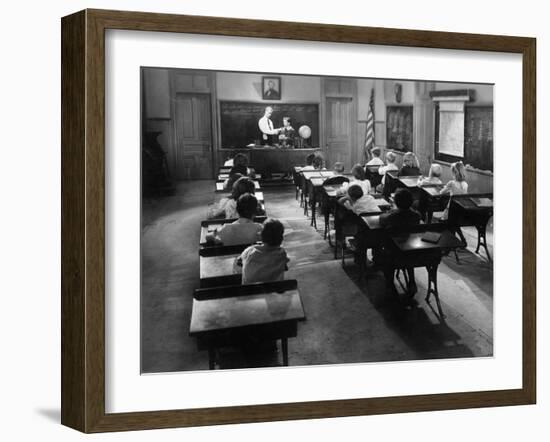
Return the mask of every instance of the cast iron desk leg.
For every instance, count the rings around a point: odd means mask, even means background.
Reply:
[[[316,191],[315,187],[312,186],[312,191],[310,200],[311,204],[311,226],[317,228],[316,221]]]
[[[483,224],[481,223],[476,226],[478,233],[478,238],[477,247],[475,253],[479,253],[480,246],[483,246],[486,252],[487,256],[489,260],[493,260],[492,259],[489,253],[487,244],[486,235],[486,229],[487,223]]]
[[[438,291],[437,280],[437,274],[438,264],[431,264],[426,267],[427,269],[429,278],[428,283],[428,291],[425,299],[427,303],[429,303],[431,294],[433,294],[436,300],[437,307],[440,315],[441,319],[445,318],[440,302]]]

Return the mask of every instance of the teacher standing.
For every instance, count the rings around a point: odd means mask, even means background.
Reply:
[[[280,132],[280,129],[275,129],[272,122],[270,118],[273,112],[273,107],[267,106],[264,112],[264,116],[259,119],[258,124],[261,134],[261,145],[270,145],[274,144],[274,136]]]

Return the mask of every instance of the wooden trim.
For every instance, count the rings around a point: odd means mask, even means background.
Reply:
[[[64,18],[62,22],[62,324],[62,423],[84,432],[117,431],[204,425],[300,419],[527,404],[535,404],[536,396],[536,218],[536,172],[535,168],[536,116],[536,44],[533,38],[328,25],[98,10],[87,10]],[[303,40],[519,53],[523,55],[523,166],[524,185],[523,198],[523,385],[520,389],[344,400],[111,414],[105,414],[105,272],[105,163],[105,101],[105,57],[105,29],[118,29]]]
[[[65,425],[82,430],[86,428],[86,381],[85,377],[86,357],[85,334],[85,266],[86,256],[84,232],[85,212],[84,183],[85,163],[84,159],[86,123],[85,118],[85,54],[83,49],[85,42],[85,11],[63,18],[61,55],[62,63],[62,83],[61,100],[62,104],[61,129],[62,154],[61,159],[61,233],[62,237],[61,254],[61,319],[62,323],[61,332],[61,422]]]

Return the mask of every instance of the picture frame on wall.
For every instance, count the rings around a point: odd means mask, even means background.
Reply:
[[[263,100],[281,100],[282,96],[282,85],[280,76],[262,76],[262,96]]]
[[[61,308],[62,330],[62,424],[86,433],[301,419],[532,404],[536,402],[536,195],[536,42],[534,38],[252,20],[104,10],[85,10],[62,18],[62,304]],[[479,75],[500,85],[515,105],[499,109],[494,129],[497,143],[508,142],[495,131],[514,129],[521,142],[514,155],[500,153],[495,146],[495,188],[506,187],[506,174],[500,174],[507,156],[517,165],[519,157],[532,159],[522,162],[522,195],[506,201],[520,229],[508,229],[508,238],[518,252],[495,258],[495,295],[500,299],[494,314],[500,336],[497,350],[491,358],[462,360],[344,364],[327,366],[233,370],[143,375],[140,369],[140,275],[139,259],[141,122],[138,107],[143,66],[213,70],[212,59],[229,71],[278,72],[267,62],[258,68],[249,57],[222,58],[229,48],[248,53],[262,43],[268,52],[281,48],[304,55],[303,65],[292,65],[299,73],[332,76],[358,76],[360,57],[349,56],[352,50],[370,57],[381,44],[388,53],[396,49],[396,64],[368,64],[380,70],[369,73],[374,79],[382,77],[462,81],[449,72],[453,54],[464,59],[470,50],[485,54],[472,62],[480,64]],[[429,71],[398,72],[404,52],[434,57]],[[264,75],[262,79],[262,100],[281,100],[281,77]],[[319,72],[309,58],[314,50],[323,52],[326,59],[341,60]],[[159,108],[155,124],[167,124],[170,108]],[[515,283],[510,283],[510,268],[522,271]],[[329,98],[343,96],[342,87],[336,85]],[[495,211],[496,225],[511,222]],[[446,78],[431,78],[439,62],[442,66],[437,75]],[[412,101],[403,89],[403,104]],[[514,69],[502,69],[500,63],[509,63]],[[489,62],[496,73],[489,79]],[[122,205],[115,195],[126,196]],[[193,80],[199,90],[205,83]],[[428,116],[427,106],[417,105]],[[372,115],[375,124],[381,116]],[[474,116],[483,118],[481,109]]]

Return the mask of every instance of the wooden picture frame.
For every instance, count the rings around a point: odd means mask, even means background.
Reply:
[[[262,100],[281,100],[282,96],[282,82],[280,76],[262,76]]]
[[[300,23],[99,10],[86,10],[62,18],[62,367],[62,424],[86,432],[97,432],[300,419],[527,404],[536,403],[536,168],[535,152],[536,140],[536,40],[532,38]],[[523,156],[531,161],[523,161],[523,236],[522,387],[516,389],[322,401],[110,414],[105,411],[105,145],[105,32],[112,29],[201,34],[413,47],[502,52],[521,54],[523,70]]]

